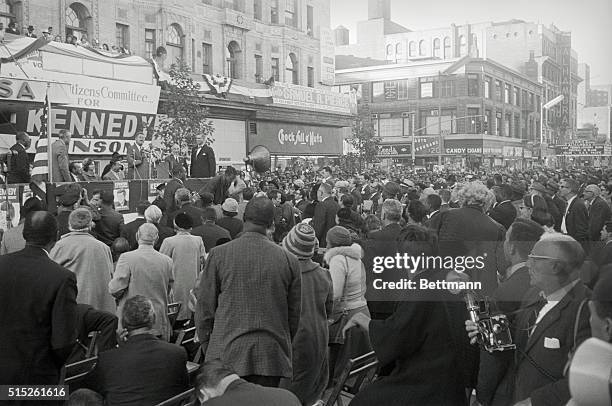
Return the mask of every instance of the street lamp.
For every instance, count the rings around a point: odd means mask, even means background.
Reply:
[[[540,114],[541,112],[540,123],[540,144],[544,144],[543,143],[544,136],[543,133],[544,110],[547,110],[553,107],[559,103],[564,100],[564,95],[559,95],[545,104],[542,104]]]

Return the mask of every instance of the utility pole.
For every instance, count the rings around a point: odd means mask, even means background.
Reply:
[[[441,116],[441,105],[442,101],[441,94],[441,72],[438,72],[438,87],[437,91],[438,101],[438,130],[439,144],[438,161],[438,165],[442,165],[442,151],[443,145],[442,134],[441,123],[442,125]]]

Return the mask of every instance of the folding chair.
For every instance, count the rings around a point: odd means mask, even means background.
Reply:
[[[195,389],[193,388],[188,390],[177,395],[162,402],[157,404],[156,406],[182,406],[187,404],[190,400],[194,393]]]
[[[69,385],[77,383],[81,381],[95,366],[97,362],[98,357],[96,356],[81,361],[70,364],[65,365],[62,369],[60,376],[60,385]]]
[[[187,353],[189,354],[193,353],[194,346],[196,348],[196,352],[193,361],[187,361],[187,371],[190,376],[194,373],[199,369],[200,352],[201,352],[196,340],[196,327],[192,327],[180,330],[175,341],[175,344],[182,346],[186,349]]]
[[[182,302],[174,302],[176,303],[172,303],[168,304],[167,313],[168,318],[170,323],[170,326],[174,326],[174,324],[182,307]]]
[[[337,383],[333,388],[326,399],[323,400],[323,405],[330,406],[338,405],[343,406],[342,396],[352,397],[360,391],[365,384],[372,382],[376,377],[379,364],[374,351],[373,351],[352,359],[350,359],[343,370]]]

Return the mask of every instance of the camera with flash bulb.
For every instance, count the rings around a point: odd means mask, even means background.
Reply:
[[[500,314],[491,316],[488,301],[484,300],[477,300],[475,296],[472,292],[466,292],[465,297],[466,305],[472,321],[478,325],[478,343],[487,351],[491,353],[498,351],[503,351],[512,350],[517,347],[513,344],[512,337],[510,330],[510,324],[506,315]]]

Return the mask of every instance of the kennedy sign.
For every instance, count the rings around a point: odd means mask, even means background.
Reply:
[[[272,154],[283,155],[342,155],[342,134],[339,128],[316,126],[303,125],[291,123],[263,122],[257,122],[257,134],[248,134],[248,143],[250,150],[257,145],[262,145],[269,149]]]

